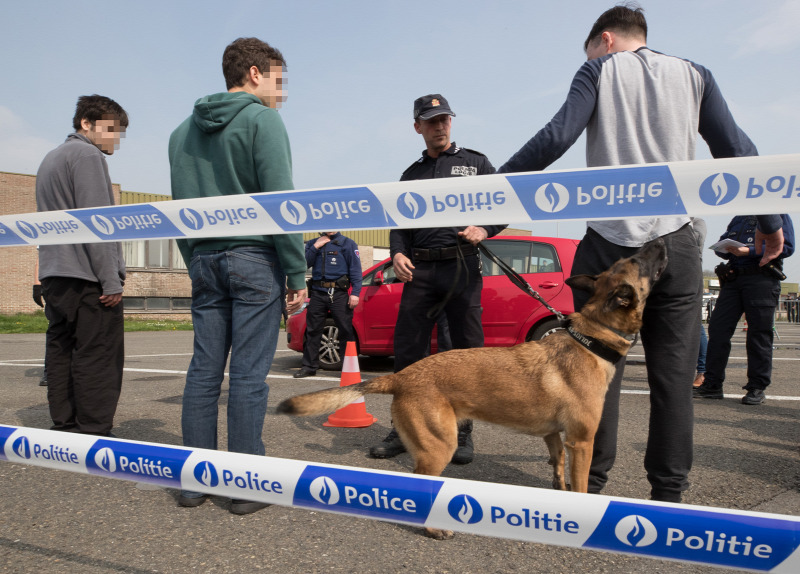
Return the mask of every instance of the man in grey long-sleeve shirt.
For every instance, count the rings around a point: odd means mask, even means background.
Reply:
[[[542,170],[560,157],[575,142],[583,131],[587,131],[587,163],[588,167],[694,160],[697,132],[704,138],[715,158],[757,155],[757,149],[744,132],[737,126],[709,70],[692,62],[655,52],[646,46],[647,24],[640,7],[616,6],[599,16],[584,45],[588,60],[576,73],[565,102],[554,118],[499,169],[498,173]],[[680,503],[692,463],[693,419],[691,384],[698,351],[701,289],[701,258],[687,216],[590,221],[589,228],[578,249],[571,273],[599,274],[621,257],[630,256],[648,241],[661,237],[667,246],[669,265],[648,298],[641,335],[646,354],[651,407],[649,432],[644,464],[654,500]],[[600,425],[595,439],[588,492],[599,492],[604,487],[616,456],[620,389],[624,361],[620,361],[609,388]],[[574,292],[576,311],[587,301],[584,293]],[[765,234],[781,230],[771,222]],[[777,251],[768,243],[769,252]]]
[[[44,245],[39,248],[39,277],[50,312],[46,352],[48,379],[48,401],[54,430],[109,436],[120,393],[124,358],[122,297],[125,268],[120,243]],[[109,98],[94,95],[79,97],[73,121],[74,130],[61,145],[46,155],[37,173],[36,194],[38,212],[114,205],[111,181],[103,154],[113,155],[128,124],[127,114],[121,106]]]

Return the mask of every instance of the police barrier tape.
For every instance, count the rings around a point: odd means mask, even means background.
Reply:
[[[800,154],[741,158],[559,171],[551,171],[409,181],[334,188],[241,195],[2,216],[0,220],[0,246],[39,245],[149,239],[295,233],[308,231],[451,226],[455,224],[516,224],[540,221],[561,221],[679,215],[719,215],[783,213],[800,210]]]
[[[140,442],[28,428],[0,425],[0,459],[43,467],[204,492],[208,494],[318,510],[481,535],[766,572],[800,572],[800,521],[798,517],[627,499],[438,477],[431,477]]]

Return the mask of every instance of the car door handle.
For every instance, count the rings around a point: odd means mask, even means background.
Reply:
[[[561,284],[554,282],[550,281],[546,281],[539,284],[540,289],[541,288],[548,288],[546,289],[558,287]]]

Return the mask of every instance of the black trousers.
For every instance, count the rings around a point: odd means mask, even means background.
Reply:
[[[395,373],[425,357],[428,350],[432,328],[436,322],[436,317],[428,318],[428,311],[445,298],[456,277],[457,259],[414,263],[413,280],[404,285],[394,337]],[[464,257],[465,268],[461,269],[453,294],[444,308],[449,328],[453,348],[465,348],[484,347],[484,336],[481,321],[481,300],[482,278],[480,272],[480,260],[478,254]]]
[[[747,322],[746,346],[747,358],[747,384],[744,388],[748,390],[765,389],[771,381],[774,330],[774,313],[780,297],[780,283],[777,279],[761,274],[738,277],[723,284],[718,298],[709,322],[709,341],[706,362],[706,385],[713,388],[721,387],[725,379],[725,372],[731,349],[731,338],[743,313]]]
[[[349,295],[346,289],[334,289],[332,301],[327,291],[319,291],[312,288],[309,295],[310,300],[306,314],[306,341],[304,346],[302,366],[316,371],[319,367],[319,354],[322,334],[329,309],[336,326],[339,331],[339,348],[340,356],[344,357],[347,341],[356,341],[352,325],[353,310],[348,307]]]
[[[651,292],[644,311],[641,338],[645,353],[650,397],[649,429],[644,463],[653,499],[671,502],[681,501],[681,492],[689,487],[688,476],[693,458],[693,410],[692,387],[699,347],[699,334],[702,275],[700,255],[691,227],[687,225],[663,238],[666,244],[669,261],[664,273]],[[620,411],[619,402],[625,359],[616,364],[616,372],[607,392],[601,422],[595,438],[588,492],[600,492],[608,480],[608,473],[615,462]],[[634,254],[639,248],[618,246],[605,240],[590,228],[578,248],[571,275],[586,274],[595,275],[605,270],[619,259]],[[579,311],[589,297],[585,292],[573,291],[575,309]]]
[[[124,359],[124,324],[122,302],[114,307],[106,307],[99,301],[102,291],[99,283],[74,278],[52,277],[42,280],[43,293],[49,309],[49,324],[47,334],[46,359],[48,382],[48,402],[53,425],[51,429],[89,434],[106,435],[111,431],[121,389]]]

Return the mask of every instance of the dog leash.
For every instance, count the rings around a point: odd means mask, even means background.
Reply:
[[[559,321],[563,323],[565,319],[564,315],[547,303],[543,297],[517,272],[510,266],[501,260],[481,242],[477,244],[478,250],[499,267],[514,285],[541,303],[547,309],[556,316]]]

